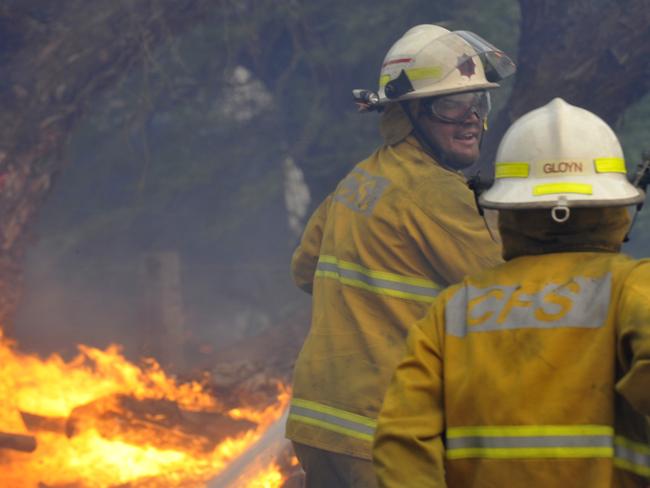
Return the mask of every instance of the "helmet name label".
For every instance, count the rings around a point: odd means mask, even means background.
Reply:
[[[583,173],[583,162],[567,161],[561,161],[563,162],[545,163],[542,168],[545,174],[568,173]]]
[[[623,205],[630,205],[643,201],[645,195],[628,180],[623,151],[615,133],[600,117],[582,108],[569,104],[560,98],[555,98],[551,102],[520,117],[508,128],[496,152],[495,182],[490,188],[480,194],[479,203],[482,207],[502,209],[555,208],[556,216],[562,207],[580,206],[593,208]]]

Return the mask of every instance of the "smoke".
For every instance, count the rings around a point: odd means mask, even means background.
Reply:
[[[215,357],[215,353],[245,338],[257,335],[269,328],[284,324],[293,313],[305,305],[303,294],[291,285],[288,270],[288,259],[269,259],[245,262],[246,253],[220,252],[210,260],[204,256],[175,251],[142,253],[135,247],[126,255],[82,253],[65,258],[48,247],[46,239],[28,251],[24,293],[16,315],[12,336],[17,339],[21,349],[38,353],[44,356],[57,352],[68,358],[76,354],[78,343],[103,348],[111,344],[121,345],[127,358],[135,362],[144,357],[154,357],[167,370],[173,372],[187,372]],[[286,248],[286,234],[279,234],[280,243]]]
[[[287,157],[284,161],[283,165],[284,173],[284,189],[285,205],[287,212],[289,229],[295,239],[299,238],[303,230],[306,215],[311,199],[309,188],[305,181],[303,172],[295,163],[292,157]]]
[[[174,371],[189,369],[234,343],[285,322],[305,302],[289,277],[290,243],[294,244],[306,217],[310,194],[299,168],[289,159],[285,162],[287,146],[272,92],[262,79],[237,60],[219,65],[210,31],[197,30],[174,46],[160,47],[154,62],[132,67],[123,80],[94,100],[71,133],[64,156],[69,162],[44,205],[33,232],[38,238],[27,251],[24,296],[16,317],[13,333],[22,347],[44,354],[52,353],[75,354],[78,342],[101,348],[113,343],[122,344],[130,361],[149,354]]]

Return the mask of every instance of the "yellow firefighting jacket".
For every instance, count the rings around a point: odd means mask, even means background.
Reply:
[[[311,217],[292,261],[292,272],[296,284],[313,295],[311,329],[295,365],[292,402],[286,432],[289,439],[318,448],[368,459],[377,416],[386,386],[403,351],[407,328],[424,315],[428,306],[443,287],[459,280],[468,272],[500,263],[500,246],[493,241],[476,209],[474,198],[462,175],[444,169],[422,150],[416,140],[410,136],[395,145],[384,145],[353,169]]]
[[[650,476],[650,449],[646,416],[650,414],[650,261],[636,261],[613,252],[563,252],[517,257],[504,264],[470,277],[441,293],[425,317],[411,329],[406,352],[389,387],[379,418],[373,454],[381,488],[435,487],[465,488],[480,487],[536,488],[577,487],[646,487]]]

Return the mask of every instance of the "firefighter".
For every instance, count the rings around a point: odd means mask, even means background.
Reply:
[[[499,86],[493,81],[512,72],[514,65],[503,53],[470,32],[452,32],[434,25],[420,25],[406,32],[387,53],[381,72],[379,92],[364,99],[365,110],[382,110],[380,129],[385,144],[352,169],[311,216],[292,261],[292,274],[297,286],[312,294],[312,326],[295,365],[292,399],[286,432],[306,473],[306,487],[375,487],[376,479],[371,460],[371,447],[377,415],[390,376],[403,352],[407,327],[422,315],[442,287],[459,280],[468,272],[500,263],[500,245],[493,241],[477,210],[473,196],[460,170],[474,163],[479,155],[479,145],[490,106],[488,90]]]
[[[647,417],[650,413],[650,260],[633,260],[619,252],[631,220],[627,206],[638,204],[645,198],[643,192],[627,181],[622,149],[613,131],[597,116],[558,98],[518,119],[506,133],[497,151],[495,183],[480,198],[481,207],[498,209],[505,264],[472,275],[441,293],[423,318],[411,328],[406,352],[389,387],[379,416],[373,452],[380,488],[437,487],[463,488],[482,487],[535,488],[578,487],[646,487],[650,476],[650,450]]]

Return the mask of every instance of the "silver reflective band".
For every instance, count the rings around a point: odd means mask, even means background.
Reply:
[[[650,477],[650,445],[635,442],[621,436],[614,436],[614,430],[611,426],[595,425],[572,425],[547,426],[524,425],[526,426],[498,426],[452,427],[448,428],[445,442],[447,459],[487,458],[491,459],[594,458],[607,458],[613,459],[615,467],[646,477]]]
[[[562,328],[566,327],[587,328],[598,328],[605,324],[609,307],[611,288],[611,272],[597,278],[576,277],[567,282],[559,284],[547,284],[538,290],[524,292],[520,285],[481,288],[470,285],[460,288],[448,302],[445,312],[446,316],[445,321],[446,332],[451,336],[464,337],[467,333],[526,328]]]
[[[382,176],[374,175],[360,168],[354,168],[341,182],[334,193],[333,200],[342,204],[354,211],[367,215],[371,214],[375,206],[388,186],[390,185],[390,181]]]
[[[615,465],[621,469],[634,472],[634,473],[650,479],[650,446],[631,441],[623,437],[617,436],[614,441],[615,460],[614,461]]]
[[[529,436],[483,437],[477,436],[453,438],[447,440],[447,449],[451,451],[462,449],[492,449],[497,448],[512,449],[514,455],[518,449],[539,448],[552,448],[601,447],[612,448],[613,444],[613,440],[611,435],[586,435],[578,436],[572,435],[556,435],[552,436]]]
[[[370,442],[372,441],[377,422],[373,418],[366,417],[312,401],[295,398],[291,402],[289,414],[289,420],[303,423],[315,426],[351,437]]]
[[[439,286],[435,283],[424,279],[408,277],[390,273],[371,270],[350,262],[339,260],[332,256],[321,255],[317,265],[316,276],[337,279],[343,284],[364,289],[371,292],[420,301],[432,302],[439,293]]]

